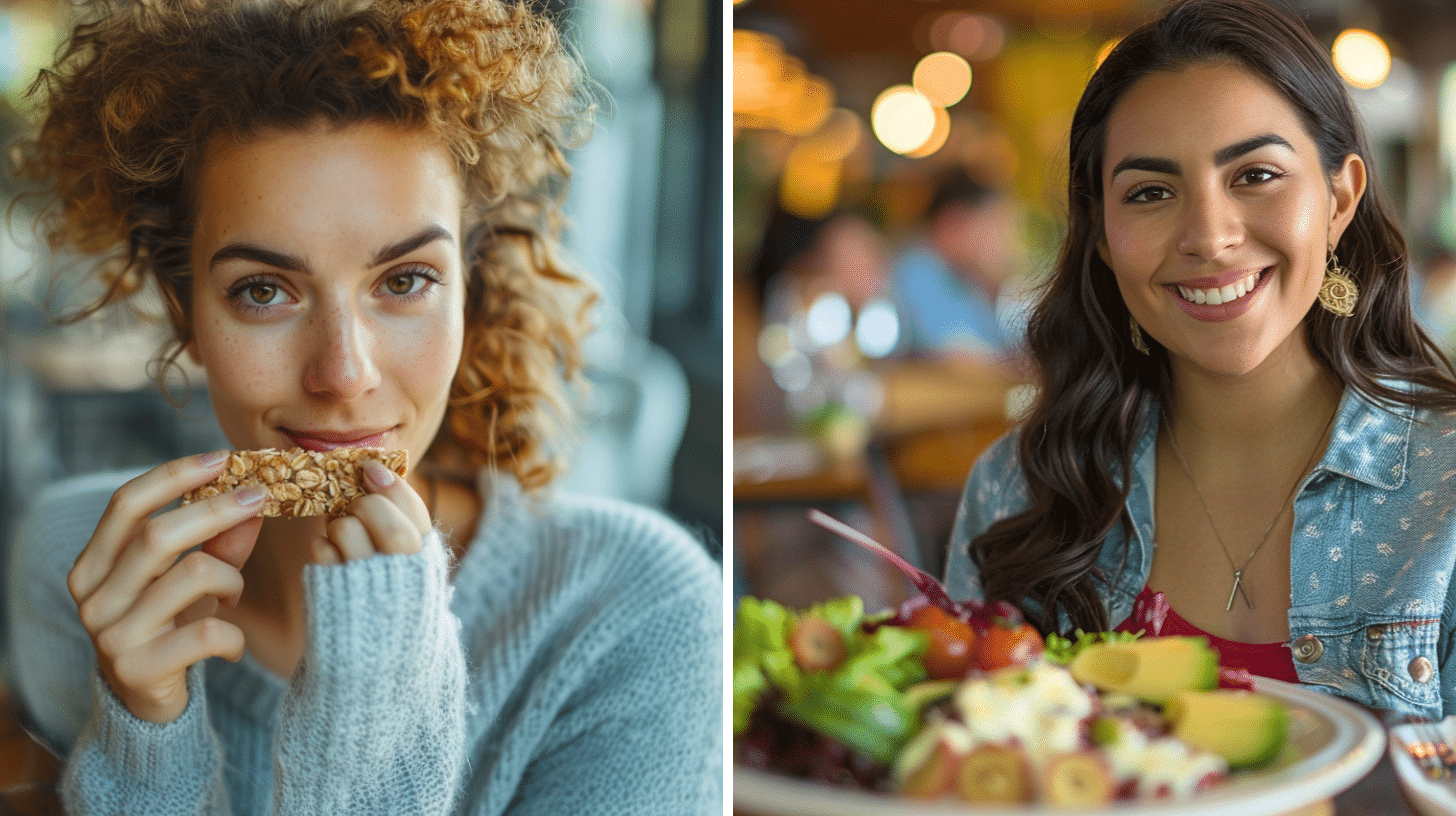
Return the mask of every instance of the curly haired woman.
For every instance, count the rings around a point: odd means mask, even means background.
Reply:
[[[1042,375],[1040,396],[1019,428],[983,454],[966,485],[947,565],[951,590],[1019,603],[1047,631],[1116,629],[1209,636],[1226,667],[1302,684],[1371,706],[1434,718],[1456,712],[1456,595],[1456,497],[1448,480],[1456,473],[1456,384],[1450,364],[1412,318],[1406,244],[1372,176],[1371,156],[1355,109],[1325,50],[1299,21],[1258,0],[1178,0],[1120,42],[1091,77],[1074,114],[1070,135],[1069,230],[1055,269],[1031,320],[1028,343]]]
[[[20,154],[21,171],[55,194],[42,223],[53,247],[92,256],[104,291],[90,311],[156,287],[175,334],[166,362],[186,353],[204,369],[218,423],[236,449],[404,448],[412,465],[406,478],[366,466],[366,492],[339,517],[261,518],[263,490],[249,486],[177,507],[178,498],[220,475],[226,452],[176,459],[132,478],[100,474],[47,490],[17,541],[7,590],[19,695],[35,723],[67,756],[60,792],[70,813],[551,813],[716,813],[721,811],[721,576],[698,542],[672,523],[640,507],[550,493],[591,290],[557,260],[558,209],[568,171],[563,155],[590,123],[587,83],[548,19],[498,0],[227,2],[118,2],[76,28],[57,66],[38,81],[46,118]]]

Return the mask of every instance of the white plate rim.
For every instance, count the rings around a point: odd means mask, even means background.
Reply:
[[[1255,679],[1255,690],[1312,712],[1333,724],[1335,733],[1324,747],[1277,772],[1184,801],[1159,800],[1081,812],[1123,816],[1251,816],[1282,813],[1333,797],[1358,782],[1381,760],[1386,744],[1385,730],[1372,715],[1345,700],[1289,683],[1260,677]],[[734,765],[732,787],[734,805],[750,812],[786,816],[978,816],[982,814],[1064,814],[1078,811],[1037,808],[968,808],[952,802],[927,803],[850,790],[843,790],[779,776]]]

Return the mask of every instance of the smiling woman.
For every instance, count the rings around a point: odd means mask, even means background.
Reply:
[[[1449,363],[1411,317],[1406,246],[1373,180],[1360,122],[1326,52],[1300,23],[1258,0],[1178,0],[1119,42],[1089,80],[1074,115],[1070,137],[1068,237],[1029,324],[1029,345],[1041,375],[1040,394],[1021,425],[984,454],[967,481],[947,561],[950,591],[1020,604],[1047,632],[1118,630],[1207,635],[1219,648],[1224,666],[1313,685],[1368,705],[1431,717],[1456,712],[1456,672],[1442,670],[1456,651],[1456,631],[1449,617],[1456,543],[1456,499],[1446,481],[1456,469],[1456,381]]]
[[[698,540],[646,508],[553,492],[559,436],[571,426],[563,398],[577,377],[591,289],[558,258],[559,208],[569,170],[562,155],[590,120],[587,82],[546,18],[497,0],[193,2],[99,4],[37,86],[47,118],[23,151],[21,170],[54,195],[45,225],[52,245],[93,255],[105,292],[88,313],[154,284],[163,295],[175,337],[165,361],[187,353],[203,368],[216,419],[232,445],[280,463],[330,460],[269,449],[389,448],[409,456],[405,479],[369,458],[362,462],[364,492],[335,517],[263,518],[264,489],[246,484],[176,506],[176,500],[219,477],[231,458],[223,451],[178,459],[139,474],[103,474],[57,485],[40,497],[14,546],[6,596],[19,695],[31,718],[67,758],[61,793],[69,813],[98,813],[717,813],[721,811],[720,576]]]

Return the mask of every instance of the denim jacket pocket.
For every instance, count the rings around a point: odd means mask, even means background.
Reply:
[[[1437,650],[1440,621],[1433,619],[1421,619],[1369,624],[1363,631],[1364,644],[1360,660],[1361,673],[1367,678],[1374,705],[1379,708],[1437,718],[1443,716]]]

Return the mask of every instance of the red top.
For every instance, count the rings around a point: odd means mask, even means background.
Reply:
[[[1136,632],[1141,630],[1151,636],[1203,636],[1219,653],[1221,667],[1228,669],[1245,669],[1251,674],[1293,683],[1299,683],[1289,644],[1285,642],[1265,643],[1245,643],[1224,639],[1207,633],[1185,620],[1172,609],[1161,592],[1156,592],[1146,585],[1135,600],[1132,616],[1114,629],[1120,632]]]

